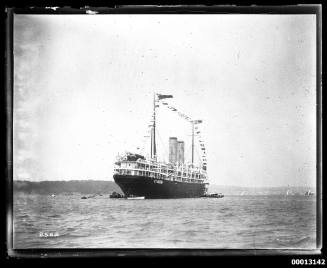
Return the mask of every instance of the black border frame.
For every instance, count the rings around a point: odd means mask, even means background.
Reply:
[[[297,256],[294,258],[310,258],[318,259],[325,255],[325,248],[323,244],[323,222],[322,191],[323,187],[322,174],[322,4],[302,4],[300,5],[260,6],[236,6],[232,5],[226,6],[185,5],[177,6],[149,5],[151,6],[121,5],[113,5],[110,7],[60,7],[55,10],[50,8],[42,7],[27,7],[19,8],[7,6],[5,11],[6,15],[5,64],[5,88],[6,140],[6,185],[5,203],[7,215],[6,225],[7,255],[12,258],[36,258],[49,257],[53,258],[82,257],[134,257],[145,256],[149,257],[180,256],[231,256],[283,256],[290,260],[291,256]],[[69,249],[62,248],[50,249],[46,248],[38,249],[13,249],[13,221],[12,217],[13,209],[13,157],[12,153],[13,143],[13,70],[14,63],[13,54],[13,14],[86,14],[88,10],[97,12],[99,14],[312,14],[316,15],[316,91],[317,95],[316,100],[316,120],[317,132],[316,140],[317,176],[316,180],[317,216],[317,250],[269,249],[255,249],[251,250],[237,249],[153,249],[146,248],[142,249],[87,249],[83,248]]]

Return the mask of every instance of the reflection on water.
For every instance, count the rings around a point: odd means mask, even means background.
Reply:
[[[236,248],[240,249],[277,248],[316,248],[316,205],[315,196],[226,196],[220,199],[195,199],[141,200],[109,199],[108,195],[98,196],[88,199],[82,199],[80,194],[52,196],[32,194],[16,194],[14,198],[14,248],[104,248],[135,247],[148,248],[152,247],[161,248]]]

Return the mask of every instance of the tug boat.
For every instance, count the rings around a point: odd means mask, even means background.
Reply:
[[[142,200],[146,198],[143,196],[135,196],[131,195],[127,197],[126,198],[126,199],[131,200]]]

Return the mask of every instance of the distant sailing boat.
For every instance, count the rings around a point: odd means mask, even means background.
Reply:
[[[289,185],[287,186],[288,188],[286,192],[286,196],[291,195],[292,195],[292,193],[290,189],[290,186]]]
[[[311,196],[315,194],[309,190],[306,192],[305,191],[305,196]]]

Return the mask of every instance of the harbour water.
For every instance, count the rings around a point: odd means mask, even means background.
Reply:
[[[18,193],[14,195],[13,232],[14,248],[186,248],[249,249],[269,249],[273,248],[284,249],[316,249],[316,196],[227,196],[217,199],[211,198],[141,200],[109,199],[107,195],[100,195],[87,199],[81,199],[82,194],[60,194],[55,196],[34,194]]]

